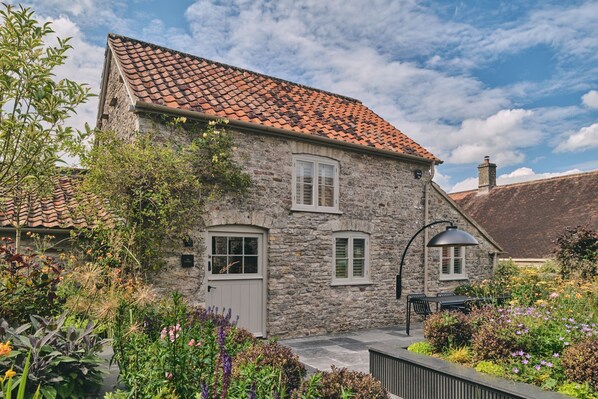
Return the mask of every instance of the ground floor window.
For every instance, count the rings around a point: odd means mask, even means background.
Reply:
[[[334,261],[333,282],[359,282],[369,280],[369,237],[367,234],[355,232],[340,232],[334,234],[334,246],[333,255]]]
[[[460,246],[441,247],[441,279],[456,279],[465,277],[465,247]]]

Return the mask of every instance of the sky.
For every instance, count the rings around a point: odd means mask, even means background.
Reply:
[[[527,0],[523,1],[478,0],[474,1],[428,0],[225,0],[221,1],[161,0],[32,0],[21,4],[32,7],[39,19],[50,23],[59,37],[69,36],[73,45],[68,62],[57,71],[57,76],[88,83],[96,94],[99,90],[107,33],[111,32],[143,40],[217,61],[356,98],[445,162],[436,168],[434,180],[449,193],[477,188],[477,166],[487,154],[497,166],[498,185],[598,169],[598,1]],[[94,98],[79,109],[72,122],[74,126],[95,125],[98,100]]]

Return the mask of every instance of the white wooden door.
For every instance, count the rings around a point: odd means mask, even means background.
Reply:
[[[233,321],[238,317],[238,326],[245,328],[257,336],[265,337],[265,306],[264,233],[256,232],[256,230],[239,226],[235,229],[232,227],[209,230],[208,239],[208,258],[206,275],[207,279],[206,290],[206,302],[208,306],[218,307],[219,311],[231,309]]]

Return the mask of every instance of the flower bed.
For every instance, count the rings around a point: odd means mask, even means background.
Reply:
[[[229,313],[220,313],[216,310],[188,307],[174,294],[173,299],[157,307],[140,308],[129,305],[121,306],[115,327],[114,348],[115,358],[120,368],[121,380],[128,390],[108,394],[105,398],[154,398],[158,397],[211,399],[224,398],[255,399],[259,398],[324,399],[384,399],[388,397],[381,384],[370,375],[341,369],[316,374],[306,379],[306,370],[289,348],[272,341],[258,340],[245,330],[236,327]]]
[[[516,381],[533,384],[547,390],[556,391],[580,398],[598,399],[598,280],[562,279],[554,274],[536,269],[523,269],[500,283],[509,285],[513,296],[511,303],[503,309],[491,306],[475,310],[467,315],[448,312],[434,314],[425,321],[425,341],[409,348],[414,351],[470,366],[478,371]],[[470,290],[492,290],[492,282],[487,282],[482,286],[466,288]]]

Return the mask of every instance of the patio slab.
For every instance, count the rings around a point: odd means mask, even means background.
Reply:
[[[423,325],[416,323],[412,326],[410,336],[405,335],[405,326],[396,326],[354,331],[336,334],[289,339],[278,341],[288,347],[299,356],[301,362],[311,371],[320,370],[325,371],[330,370],[332,365],[341,368],[345,368],[356,371],[369,372],[369,356],[368,347],[373,344],[384,343],[401,347],[405,347],[415,342],[423,340]]]

